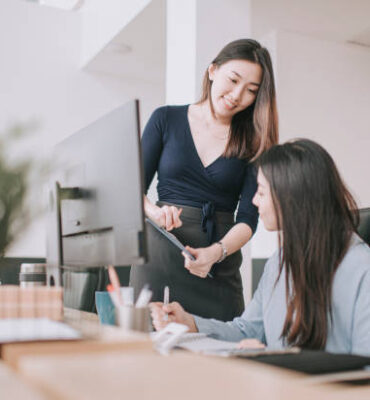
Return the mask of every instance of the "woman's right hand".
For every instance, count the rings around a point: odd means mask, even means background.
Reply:
[[[238,344],[238,348],[243,349],[247,348],[248,349],[262,349],[266,347],[264,344],[257,339],[251,338],[247,339],[245,339],[239,342]]]
[[[155,222],[160,226],[165,228],[168,231],[182,226],[182,222],[180,218],[181,213],[183,209],[172,206],[165,205],[161,207],[154,205],[145,197],[144,203],[145,215]]]
[[[198,332],[198,330],[195,323],[194,318],[191,314],[186,312],[178,302],[173,302],[165,305],[161,302],[153,302],[149,304],[150,308],[153,325],[157,331],[162,329],[172,322],[179,323],[185,325],[189,328],[189,332]]]

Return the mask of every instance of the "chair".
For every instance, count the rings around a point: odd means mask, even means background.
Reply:
[[[364,209],[359,209],[359,214],[360,220],[358,228],[358,232],[361,238],[370,246],[370,208],[362,208]]]

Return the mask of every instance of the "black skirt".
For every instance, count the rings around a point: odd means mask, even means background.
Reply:
[[[223,262],[215,264],[211,270],[213,277],[201,278],[191,274],[184,266],[184,259],[179,249],[175,246],[149,224],[147,224],[148,264],[131,267],[130,280],[130,286],[134,287],[136,297],[144,285],[148,283],[153,293],[152,301],[163,301],[164,286],[170,286],[170,301],[178,301],[185,310],[193,314],[208,318],[214,318],[224,321],[228,321],[241,314],[244,309],[244,303],[241,276],[239,271],[242,261],[242,256],[240,250],[227,257]],[[209,238],[202,228],[202,209],[175,204],[175,206],[183,208],[181,218],[183,225],[179,228],[171,231],[183,244],[196,248],[209,246]],[[215,241],[220,240],[234,225],[234,214],[223,212],[215,212],[213,216],[214,228],[213,234]],[[158,202],[157,205],[174,204]]]

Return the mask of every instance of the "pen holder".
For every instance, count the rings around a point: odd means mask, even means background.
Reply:
[[[105,291],[95,291],[95,303],[99,320],[101,324],[114,325],[115,323],[115,308],[109,293]]]
[[[116,321],[117,325],[126,329],[138,331],[143,332],[150,332],[150,312],[149,307],[144,307],[138,308],[128,305],[118,307],[116,310]]]

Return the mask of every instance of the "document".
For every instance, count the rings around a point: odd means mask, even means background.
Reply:
[[[301,350],[295,347],[289,348],[260,348],[256,349],[250,348],[238,348],[238,342],[223,341],[208,337],[202,333],[198,334],[191,334],[187,333],[182,336],[177,343],[177,347],[185,349],[196,353],[200,353],[210,355],[216,355],[225,357],[238,356],[240,355],[248,357],[248,356],[253,357],[262,355],[297,353]]]
[[[299,353],[300,349],[295,347],[289,348],[271,348],[267,347],[262,349],[258,348],[258,349],[249,348],[241,349],[238,346],[239,342],[234,342],[219,340],[209,337],[204,333],[188,333],[186,326],[176,323],[170,323],[162,330],[158,332],[152,332],[151,337],[154,343],[165,342],[171,344],[165,346],[167,351],[173,348],[181,348],[195,353],[199,353],[207,355],[214,355],[226,357],[237,356],[253,357],[261,355],[286,354]]]
[[[203,334],[193,334],[184,334],[177,343],[177,347],[181,348],[186,349],[193,352],[206,354],[213,353],[218,353],[229,352],[237,349],[238,342],[230,342],[218,340],[210,338]]]
[[[10,318],[8,319],[0,319],[0,343],[20,342],[29,341],[54,340],[72,340],[81,338],[80,333],[66,324],[61,322],[55,321],[45,318]]]

